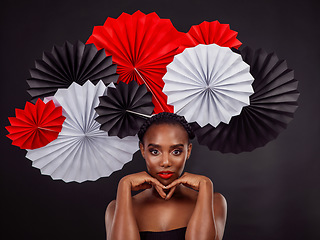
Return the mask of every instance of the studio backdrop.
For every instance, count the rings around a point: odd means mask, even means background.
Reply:
[[[1,239],[106,239],[104,221],[106,206],[115,198],[118,183],[125,175],[146,170],[134,135],[141,121],[136,119],[129,136],[124,136],[124,125],[105,123],[108,118],[103,101],[120,101],[128,90],[124,73],[118,74],[127,66],[117,56],[117,51],[126,39],[113,39],[114,47],[108,50],[114,56],[112,60],[105,51],[84,43],[102,44],[94,26],[103,26],[107,18],[117,19],[122,13],[158,16],[162,19],[171,19],[170,27],[177,30],[163,35],[162,39],[178,37],[180,33],[188,33],[192,26],[200,26],[204,21],[211,22],[218,20],[220,24],[226,24],[235,34],[227,54],[235,55],[252,67],[246,88],[248,105],[243,106],[245,113],[237,117],[238,113],[210,122],[210,126],[187,115],[188,121],[199,121],[194,126],[197,137],[193,142],[192,156],[187,162],[185,171],[208,176],[213,182],[215,191],[224,194],[228,204],[227,222],[223,239],[228,240],[277,240],[320,239],[319,227],[320,217],[319,164],[320,108],[320,77],[319,70],[320,62],[318,1],[312,0],[300,2],[286,1],[204,1],[150,1],[146,0],[128,1],[123,0],[65,1],[5,1],[1,8],[1,42],[0,46],[1,72],[1,204],[2,220]],[[131,83],[133,104],[128,103],[128,108],[141,109],[140,114],[149,115],[154,112],[171,111],[173,105],[179,106],[181,100],[175,103],[176,96],[171,89],[180,88],[172,81],[179,77],[174,73],[182,66],[172,61],[174,56],[168,53],[168,71],[163,73],[166,86],[163,91],[156,91],[156,86],[141,84],[151,79],[157,79],[159,74],[150,75],[135,70],[136,83]],[[83,153],[82,159],[99,161],[98,155],[114,157],[112,161],[117,163],[97,171],[91,169],[90,174],[64,173],[62,169],[52,172],[48,163],[52,160],[62,161],[69,156],[63,149],[69,132],[83,131],[75,122],[88,129],[88,134],[95,134],[101,125],[109,134],[97,135],[97,141],[92,144],[102,151],[91,155],[81,146],[72,146]],[[38,113],[37,118],[41,118],[36,106],[56,124],[42,127],[48,141],[13,141],[8,137],[11,121],[25,110],[27,114]],[[62,83],[44,87],[39,79],[54,73],[56,78],[76,68],[78,83],[69,82],[67,87],[61,87]],[[90,59],[90,64],[83,63],[59,72],[54,59],[68,58],[72,51],[77,54],[82,51],[83,55],[77,55],[77,59]],[[158,43],[154,42],[147,49],[154,58],[174,45],[151,47]],[[191,43],[186,42],[180,52],[189,54],[185,59],[182,54],[178,60],[188,65],[189,56],[200,56],[202,49],[198,52],[184,51]],[[266,109],[278,109],[278,114],[269,114],[267,118],[260,118],[257,110],[262,101]],[[274,104],[284,92],[289,94],[283,104]],[[96,96],[100,96],[104,92],[108,93],[108,99],[102,99],[99,108]],[[178,113],[185,114],[195,110],[182,107]],[[60,109],[53,105],[55,100],[66,103]],[[271,66],[273,70],[272,74],[262,74]],[[284,121],[278,122],[280,114],[286,114]],[[277,86],[270,84],[274,79],[280,79]],[[242,140],[232,138],[234,131]],[[60,147],[50,147],[55,140]],[[277,93],[272,92],[271,88],[282,89]],[[92,117],[87,119],[82,118],[86,113]],[[268,82],[264,87],[257,81]],[[69,129],[62,128],[64,120]],[[192,67],[202,64],[194,61]],[[250,130],[253,125],[260,131]],[[119,78],[124,84],[116,84]],[[289,84],[289,90],[281,91]],[[240,129],[239,124],[248,124]],[[133,28],[127,28],[128,35]],[[69,111],[67,118],[63,111]],[[114,148],[120,148],[115,155]],[[55,93],[56,99],[49,98]],[[171,102],[167,104],[165,95]],[[85,82],[88,77],[92,82]]]

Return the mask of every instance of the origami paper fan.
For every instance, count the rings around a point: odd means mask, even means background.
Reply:
[[[205,21],[200,24],[192,26],[190,29],[181,40],[181,44],[178,51],[180,54],[185,48],[194,47],[200,44],[204,44],[208,45],[214,43],[220,46],[225,47],[234,48],[238,49],[242,43],[236,38],[238,33],[236,31],[230,30],[229,24],[222,24],[217,21],[209,22]]]
[[[152,96],[150,92],[148,92],[144,84],[139,86],[135,81],[132,81],[128,84],[121,82],[114,88],[109,88],[106,96],[101,96],[99,107],[95,108],[99,116],[96,119],[101,125],[100,129],[107,131],[109,135],[116,135],[122,138],[126,136],[133,136],[137,134],[141,126],[152,113],[154,108],[152,101]]]
[[[27,82],[30,88],[28,92],[32,97],[32,101],[35,101],[38,97],[42,98],[46,96],[53,96],[58,88],[68,88],[72,82],[76,82],[82,86],[89,78],[95,85],[101,79],[106,85],[112,82],[116,82],[118,78],[116,71],[116,65],[112,63],[112,56],[107,56],[103,50],[98,51],[93,44],[86,45],[79,41],[74,45],[68,42],[67,42],[61,47],[54,46],[51,52],[44,52],[43,55],[42,60],[35,60],[35,68],[30,69],[31,78],[28,79]]]
[[[297,102],[299,95],[297,88],[298,82],[294,77],[293,71],[287,67],[287,63],[283,60],[279,60],[275,53],[268,54],[263,50],[254,51],[247,47],[240,52],[243,58],[250,66],[250,71],[255,79],[253,83],[254,93],[250,97],[250,105],[243,108],[241,114],[232,118],[229,124],[220,123],[217,128],[208,125],[202,128],[193,124],[199,143],[207,146],[212,150],[218,150],[224,153],[230,152],[234,153],[238,153],[246,151],[251,151],[266,144],[277,137],[280,132],[284,130],[289,122],[293,119],[294,113],[298,106]]]
[[[108,18],[103,26],[96,26],[87,43],[94,43],[98,49],[104,48],[108,56],[112,55],[114,63],[118,65],[117,72],[120,75],[118,80],[127,83],[133,80],[137,81],[140,85],[144,83],[152,94],[155,107],[154,113],[165,112],[173,112],[173,107],[167,105],[166,97],[162,90],[164,84],[162,78],[166,71],[166,65],[171,62],[179,46],[179,40],[184,34],[177,31],[173,26],[170,20],[166,19],[160,19],[156,13],[151,13],[146,15],[139,11],[131,15],[123,13],[116,19]]]
[[[63,107],[66,119],[61,132],[56,140],[42,148],[33,150],[28,150],[26,157],[33,161],[33,166],[40,169],[42,174],[49,175],[54,179],[61,179],[66,182],[74,181],[81,182],[88,180],[95,180],[101,177],[108,176],[114,171],[121,169],[125,163],[131,160],[134,152],[138,150],[138,140],[136,136],[131,136],[121,139],[115,136],[108,136],[107,132],[100,130],[100,124],[94,120],[98,116],[94,109],[98,105],[99,101],[98,96],[102,96],[106,90],[105,85],[100,80],[95,87],[89,80],[82,86],[76,83],[72,83],[68,89],[59,89],[53,98]]]
[[[57,138],[60,131],[65,118],[62,114],[62,107],[55,107],[54,103],[51,101],[46,104],[41,100],[39,98],[35,105],[27,102],[24,110],[16,109],[16,117],[9,117],[9,119],[11,126],[7,126],[6,128],[10,133],[6,136],[12,140],[13,140],[12,144],[18,146],[22,149],[33,149],[42,147],[46,145]]]
[[[232,116],[240,114],[242,107],[249,104],[249,96],[254,92],[251,85],[253,78],[249,72],[249,66],[244,62],[239,54],[233,53],[228,47],[221,47],[215,44],[205,45],[202,44],[192,48],[185,49],[183,53],[176,55],[172,63],[167,66],[167,72],[163,79],[165,83],[163,91],[168,97],[168,104],[174,105],[174,112],[185,117],[187,121],[192,122],[196,121],[201,127],[209,123],[213,126],[217,126],[221,122],[228,123]]]

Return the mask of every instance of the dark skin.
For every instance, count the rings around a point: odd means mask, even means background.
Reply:
[[[155,232],[171,230],[183,227],[187,227],[185,239],[189,240],[194,239],[200,240],[205,239],[222,239],[226,220],[227,206],[225,198],[221,194],[213,192],[213,184],[211,180],[205,176],[188,173],[182,174],[185,164],[191,153],[192,145],[189,141],[187,131],[179,124],[154,124],[150,126],[144,136],[143,141],[140,145],[140,150],[146,162],[148,172],[141,172],[125,176],[120,180],[117,193],[117,198],[108,205],[105,218],[107,235],[107,240],[123,239],[136,240],[140,239],[139,231],[153,231]],[[173,172],[172,176],[168,179],[162,178],[158,173],[162,171],[169,171]],[[145,190],[132,197],[131,191],[144,190]]]

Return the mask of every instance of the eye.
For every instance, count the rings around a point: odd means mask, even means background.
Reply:
[[[182,152],[182,150],[180,149],[177,149],[173,150],[172,154],[176,156],[180,155]]]
[[[149,149],[149,152],[153,155],[158,155],[159,153],[160,152],[156,149]]]

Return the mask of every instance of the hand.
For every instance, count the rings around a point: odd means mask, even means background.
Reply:
[[[164,185],[160,183],[157,179],[149,175],[147,172],[143,171],[143,172],[136,173],[128,175],[122,178],[119,184],[128,184],[130,187],[132,191],[136,191],[151,188],[153,185],[161,197],[165,199],[167,195],[164,191],[165,187]]]
[[[176,188],[179,184],[182,184],[197,191],[199,191],[201,183],[202,184],[211,184],[213,185],[212,181],[207,177],[200,175],[193,174],[185,172],[182,176],[174,181],[170,184],[166,186],[165,185],[165,189],[170,189],[170,190],[165,199],[168,200],[171,198]]]

